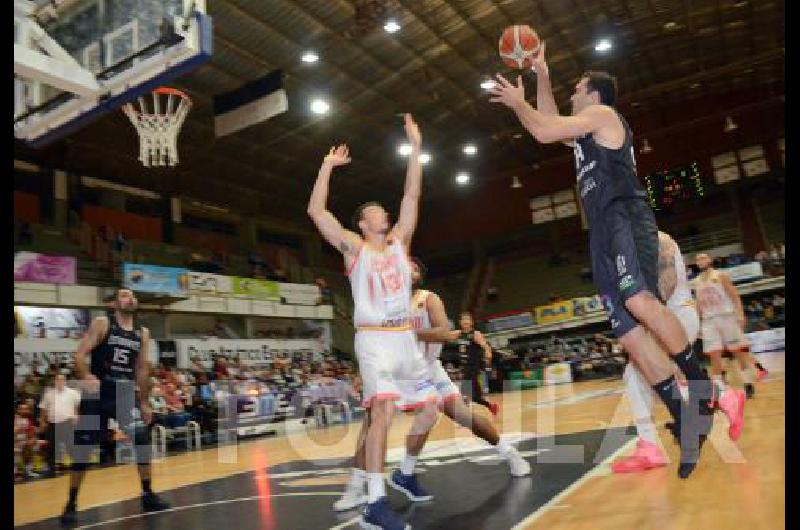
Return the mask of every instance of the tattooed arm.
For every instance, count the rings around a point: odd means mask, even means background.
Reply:
[[[666,302],[672,295],[677,285],[677,274],[675,262],[676,254],[679,251],[676,244],[671,237],[662,232],[658,232],[659,246],[658,269],[658,287],[661,298]]]
[[[350,162],[348,146],[342,145],[337,147],[332,147],[325,158],[321,167],[310,198],[307,212],[323,237],[343,254],[346,262],[354,258],[362,243],[360,236],[344,228],[336,218],[327,208],[327,202],[329,182],[333,168]]]

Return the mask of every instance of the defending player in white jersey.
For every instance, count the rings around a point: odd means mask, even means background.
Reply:
[[[426,380],[422,356],[410,325],[411,269],[407,254],[416,225],[421,187],[421,166],[419,159],[421,136],[417,125],[409,114],[405,114],[405,131],[412,148],[409,158],[404,194],[396,224],[390,229],[388,213],[380,204],[373,202],[364,204],[357,209],[353,224],[361,235],[345,229],[326,207],[330,175],[333,168],[350,162],[348,147],[344,145],[331,149],[321,167],[308,206],[308,213],[324,238],[342,252],[354,299],[355,351],[363,384],[363,405],[367,408],[364,459],[358,467],[366,470],[368,501],[360,522],[363,528],[400,530],[407,527],[390,508],[386,497],[383,473],[386,451],[386,441],[394,409],[419,406],[428,399],[437,399],[432,381]]]
[[[415,287],[411,307],[411,321],[419,342],[419,347],[423,354],[426,377],[432,380],[439,398],[438,403],[427,402],[417,414],[406,439],[406,454],[399,469],[394,470],[390,478],[390,486],[402,492],[412,501],[426,501],[434,498],[418,484],[414,469],[417,461],[430,432],[438,419],[440,411],[461,426],[471,429],[474,435],[484,440],[497,449],[498,453],[509,462],[511,476],[519,477],[529,475],[531,471],[530,465],[513,446],[501,440],[497,428],[488,417],[473,413],[465,403],[461,394],[444,369],[439,358],[443,343],[456,340],[462,330],[451,330],[441,298],[435,293],[419,288],[424,280],[425,268],[418,259],[411,258],[412,280]],[[338,511],[347,510],[365,502],[363,474],[355,469],[345,492],[333,507]],[[357,454],[363,451],[363,444],[357,448],[356,463],[364,459]],[[358,439],[363,442],[363,435]]]
[[[658,442],[658,437],[652,415],[653,405],[653,395],[652,390],[636,367],[629,361],[624,372],[625,391],[631,405],[638,436],[637,447],[632,455],[618,459],[612,465],[612,470],[616,473],[626,473],[639,472],[667,465],[667,457]],[[681,321],[691,344],[696,340],[700,326],[700,322],[687,278],[685,265],[678,245],[668,234],[659,231],[658,287],[660,296],[666,301],[667,308]],[[743,424],[743,392],[730,390],[720,394],[719,405],[728,418],[730,423],[729,434],[732,439],[737,440]]]
[[[696,264],[701,272],[691,283],[699,305],[704,354],[709,357],[711,364],[711,378],[721,393],[727,388],[722,375],[722,354],[726,350],[736,356],[746,395],[750,399],[754,394],[754,383],[756,379],[760,380],[768,373],[755,360],[749,350],[749,343],[744,333],[745,317],[740,296],[728,274],[713,268],[711,259],[707,254],[701,253],[696,256]]]

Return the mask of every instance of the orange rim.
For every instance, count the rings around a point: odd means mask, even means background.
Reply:
[[[187,94],[180,90],[169,87],[159,87],[153,90],[154,93],[171,95],[175,95],[188,100],[192,100]]]

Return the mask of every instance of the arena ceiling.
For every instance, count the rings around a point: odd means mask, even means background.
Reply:
[[[687,100],[701,97],[722,98],[732,90],[784,94],[784,2],[765,0],[263,0],[208,1],[208,9],[213,18],[215,54],[211,61],[173,84],[191,94],[195,104],[178,139],[182,164],[173,170],[146,170],[137,162],[137,136],[125,117],[118,112],[37,153],[18,144],[18,156],[42,159],[57,167],[159,191],[175,193],[249,212],[262,212],[305,223],[305,205],[322,156],[333,143],[348,142],[354,160],[351,166],[335,175],[331,185],[333,210],[347,217],[355,204],[372,198],[395,203],[402,188],[405,162],[395,151],[404,136],[397,113],[412,112],[420,123],[431,162],[426,168],[425,200],[448,200],[457,170],[470,171],[476,184],[513,173],[554,156],[553,148],[534,145],[510,113],[489,103],[480,83],[496,71],[507,73],[497,57],[497,40],[505,25],[530,23],[547,42],[548,59],[561,112],[569,111],[568,99],[581,72],[591,68],[609,70],[620,78],[623,113],[664,113]],[[232,90],[277,68],[284,71],[290,111],[231,136],[214,138],[212,96]],[[331,103],[331,113],[320,117],[308,112],[309,100],[322,95]],[[593,48],[599,38],[610,38],[614,48],[602,55]],[[299,59],[305,50],[316,50],[321,60],[310,66]],[[468,160],[461,151],[466,142],[476,143],[479,155]],[[402,27],[391,35],[382,28],[390,17]]]

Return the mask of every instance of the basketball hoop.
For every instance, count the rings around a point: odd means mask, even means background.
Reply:
[[[152,93],[152,107],[148,108],[146,97],[141,95],[137,100],[138,104],[128,103],[121,107],[136,128],[140,139],[140,152],[139,159],[145,167],[156,166],[175,166],[178,162],[177,137],[181,127],[192,105],[191,100],[188,95],[179,90],[167,87],[158,87]]]

